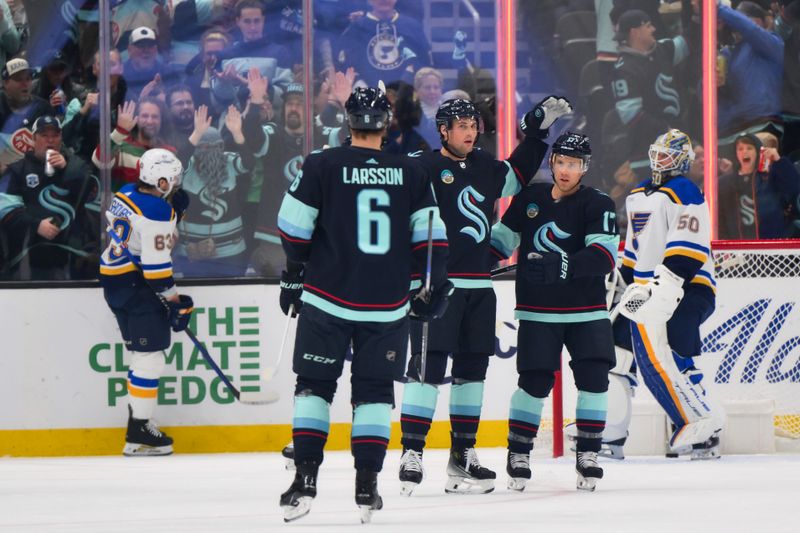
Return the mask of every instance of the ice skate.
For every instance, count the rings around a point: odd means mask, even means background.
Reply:
[[[720,447],[720,440],[717,434],[716,434],[709,438],[706,442],[692,445],[691,454],[691,460],[708,460],[721,458]]]
[[[410,449],[406,449],[402,454],[399,472],[399,478],[401,482],[401,495],[410,496],[423,479],[424,473],[422,462],[422,452]]]
[[[292,441],[282,449],[281,454],[285,461],[285,468],[290,471],[295,470],[294,457],[294,446]]]
[[[153,421],[133,418],[129,413],[128,425],[126,435],[126,443],[122,453],[126,456],[163,456],[173,454],[173,439],[162,432]]]
[[[587,452],[577,452],[576,457],[576,471],[578,475],[577,486],[578,490],[595,491],[597,481],[603,477],[603,471],[597,461],[597,452],[585,451]]]
[[[511,490],[522,492],[525,488],[527,481],[531,479],[530,458],[530,454],[509,452],[507,456],[507,464],[506,469],[509,476],[507,487]]]
[[[447,469],[448,479],[445,489],[446,493],[473,494],[480,494],[493,492],[496,473],[480,465],[474,447],[461,450],[451,450]]]
[[[356,484],[355,499],[360,511],[361,522],[365,524],[370,522],[373,511],[382,509],[383,504],[382,499],[377,490],[377,472],[365,470],[358,470],[356,473]]]
[[[298,519],[306,515],[310,512],[312,501],[316,495],[316,489],[317,477],[319,465],[312,462],[304,462],[297,466],[295,477],[288,490],[281,495],[280,500],[280,505],[284,513],[284,522],[290,522]]]

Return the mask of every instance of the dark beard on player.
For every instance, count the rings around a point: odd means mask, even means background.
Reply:
[[[210,145],[202,145],[198,146],[195,154],[195,169],[198,175],[204,183],[210,194],[217,197],[222,191],[222,185],[227,177],[227,160],[222,143],[217,143]]]

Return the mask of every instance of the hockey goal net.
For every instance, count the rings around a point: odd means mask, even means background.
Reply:
[[[706,372],[706,384],[721,400],[743,402],[766,400],[774,402],[774,423],[776,436],[800,439],[800,308],[795,309],[800,301],[800,240],[770,241],[719,241],[712,244],[717,285],[717,308],[702,327],[703,353],[698,365]]]

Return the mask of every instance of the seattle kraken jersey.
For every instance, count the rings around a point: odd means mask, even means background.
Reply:
[[[490,270],[491,264],[499,260],[490,253],[490,232],[495,202],[503,196],[514,196],[535,174],[547,150],[547,145],[538,139],[526,138],[507,161],[495,160],[492,155],[481,150],[473,150],[464,161],[456,161],[444,156],[438,151],[425,152],[418,158],[430,175],[443,221],[447,229],[447,237],[449,246],[448,277],[455,287],[468,289],[491,287]]]
[[[128,254],[112,240],[101,256],[100,274],[109,278],[106,282],[117,280],[125,284],[127,277],[134,276],[138,278],[143,275],[148,284],[167,297],[174,291],[171,252],[173,247],[176,222],[176,216],[172,208],[164,199],[137,191],[137,184],[128,184],[115,194],[106,215],[109,224],[107,229],[116,233],[139,265],[139,269],[131,260]]]
[[[534,183],[516,195],[502,219],[492,230],[492,246],[500,256],[509,257],[518,245],[519,249],[516,283],[516,319],[543,322],[583,322],[607,318],[606,295],[604,276],[615,267],[619,238],[615,221],[615,206],[610,198],[594,188],[583,186],[575,193],[557,201],[552,198],[551,192],[553,185],[549,183]],[[568,255],[573,274],[567,283],[546,285],[530,283],[525,275],[529,252],[554,252]]]
[[[312,153],[305,160],[302,170],[285,195],[277,218],[283,247],[290,261],[306,263],[302,301],[340,318],[357,321],[388,322],[402,318],[408,310],[409,284],[414,273],[418,278],[425,269],[429,216],[433,217],[433,256],[432,283],[435,287],[446,279],[446,235],[428,176],[414,158],[355,147],[340,147]]]
[[[715,291],[714,267],[710,247],[710,222],[708,209],[703,196],[698,187],[683,175],[669,180],[665,185],[657,188],[650,186],[649,180],[632,190],[626,200],[626,208],[628,219],[628,238],[625,244],[622,273],[627,282],[645,283],[652,278],[656,266],[662,264],[685,280],[685,285],[689,283],[699,285]]]

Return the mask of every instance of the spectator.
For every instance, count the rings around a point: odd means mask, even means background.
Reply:
[[[781,92],[784,52],[784,41],[767,27],[767,11],[754,2],[743,0],[735,10],[720,4],[718,9],[719,19],[733,31],[734,44],[723,49],[721,53],[726,58],[727,70],[723,78],[723,83],[718,92],[718,127],[721,137],[746,129],[751,131],[769,129],[778,132],[773,121],[779,115],[781,108],[779,97]]]
[[[117,192],[125,183],[136,183],[138,179],[138,160],[144,152],[152,148],[164,148],[175,153],[176,149],[165,141],[166,136],[162,130],[162,118],[166,116],[162,103],[154,99],[144,98],[140,101],[138,113],[136,112],[137,104],[132,101],[127,101],[117,109],[117,126],[111,134],[113,163],[112,174],[112,190]],[[96,166],[101,167],[98,146],[93,153],[92,160]]]
[[[27,60],[20,58],[13,58],[6,63],[0,74],[3,80],[3,89],[0,93],[0,169],[4,169],[6,165],[18,160],[27,152],[32,149],[32,135],[30,127],[37,118],[43,115],[53,115],[54,111],[47,101],[32,94],[32,73]]]
[[[435,116],[439,106],[444,100],[442,95],[443,87],[443,77],[440,71],[430,67],[423,67],[415,74],[414,81],[414,89],[421,105],[423,115],[417,129],[429,146],[434,147],[439,145],[439,134],[436,127]]]
[[[222,112],[225,106],[230,105],[231,102],[217,102],[213,96],[211,90],[216,78],[222,74],[221,58],[230,41],[228,34],[218,29],[213,29],[205,32],[200,41],[200,52],[190,60],[186,67],[186,83],[190,88],[196,105],[207,105],[211,116],[216,119]]]
[[[156,31],[144,26],[139,26],[131,32],[128,47],[128,59],[123,65],[124,73],[127,84],[127,91],[126,100],[137,100],[141,97],[145,97],[156,91],[162,86],[168,86],[178,82],[180,78],[179,73],[175,68],[162,62],[158,56]]]
[[[233,27],[235,0],[175,0],[168,3],[172,25],[171,30],[171,59],[173,64],[183,67],[191,60],[200,46],[203,34],[213,28],[219,29]]]
[[[76,219],[82,212],[92,182],[87,165],[79,158],[72,156],[62,148],[61,125],[57,118],[50,115],[43,115],[36,120],[33,126],[33,149],[25,154],[23,159],[10,165],[7,171],[8,186],[7,193],[22,199],[25,208],[17,210],[5,224],[17,250],[24,250],[28,257],[32,280],[54,280],[69,279],[68,264],[71,257],[87,255],[82,250],[81,233]]]
[[[689,44],[683,36],[657,41],[655,37],[656,29],[647,13],[636,8],[624,12],[619,18],[616,39],[620,44],[619,50],[620,56],[613,75],[612,90],[615,102],[616,128],[624,145],[617,147],[623,160],[628,160],[631,168],[642,179],[649,175],[648,149],[651,142],[662,132],[674,128],[683,128],[681,114],[683,109],[679,90],[673,83],[677,66],[686,60],[689,54]]]
[[[400,80],[413,84],[415,72],[423,67],[432,65],[431,48],[420,22],[399,13],[395,8],[397,0],[368,0],[371,10],[364,16],[353,20],[340,38],[337,59],[337,69],[342,71],[352,66],[360,79],[370,86],[375,86],[381,80],[388,82]]]
[[[0,64],[6,64],[7,58],[12,57],[19,51],[21,44],[21,37],[16,27],[12,18],[11,10],[6,0],[0,0]]]
[[[62,51],[57,49],[51,49],[46,54],[46,61],[38,78],[33,83],[32,91],[37,96],[49,101],[56,113],[57,118],[63,120],[66,113],[67,104],[74,99],[81,101],[85,99],[87,90],[84,86],[72,80],[70,66]]]
[[[414,91],[412,86],[402,81],[396,81],[387,85],[386,96],[392,106],[392,121],[387,133],[386,145],[383,150],[390,153],[405,154],[431,150],[432,146],[428,143],[416,129],[420,122],[422,111],[420,104],[414,97]],[[434,146],[439,145],[438,141]]]
[[[751,134],[738,136],[735,142],[736,157],[732,171],[720,177],[718,194],[719,200],[719,237],[725,239],[771,239],[793,237],[797,231],[798,209],[798,196],[800,192],[800,176],[789,159],[780,156],[776,148],[763,148],[759,138]],[[769,165],[767,171],[760,171],[765,165]]]
[[[783,153],[795,161],[800,160],[800,0],[783,0],[779,2],[780,6],[779,14],[775,23],[775,31],[784,41],[782,107],[782,115],[784,123],[784,134],[782,138]]]
[[[184,167],[188,169],[188,160],[195,148],[190,144],[189,139],[195,128],[195,116],[196,108],[190,88],[182,84],[171,87],[166,94],[166,100],[168,115],[171,125],[170,136],[165,139],[169,144],[175,147]]]
[[[194,130],[188,141],[196,148],[183,178],[182,189],[190,196],[190,205],[198,206],[187,211],[179,226],[181,236],[175,253],[175,269],[187,277],[222,276],[243,276],[246,269],[246,246],[243,233],[242,206],[243,195],[241,191],[244,179],[253,165],[253,156],[244,146],[245,140],[242,130],[242,116],[233,105],[227,110],[225,123],[239,149],[237,153],[225,151],[222,136],[216,128],[210,127],[211,121],[204,106],[200,106],[194,114]]]
[[[74,97],[68,104],[66,116],[63,126],[63,136],[66,140],[66,144],[87,163],[92,160],[92,154],[99,141],[99,133],[100,129],[98,104],[99,98],[99,90],[96,84],[96,80],[100,73],[100,55],[99,51],[94,54],[92,69],[94,81],[90,87],[83,102]],[[111,114],[111,124],[116,123],[118,107],[123,104],[127,85],[122,76],[122,63],[120,53],[112,48],[109,53],[109,57],[106,65],[109,71]]]

